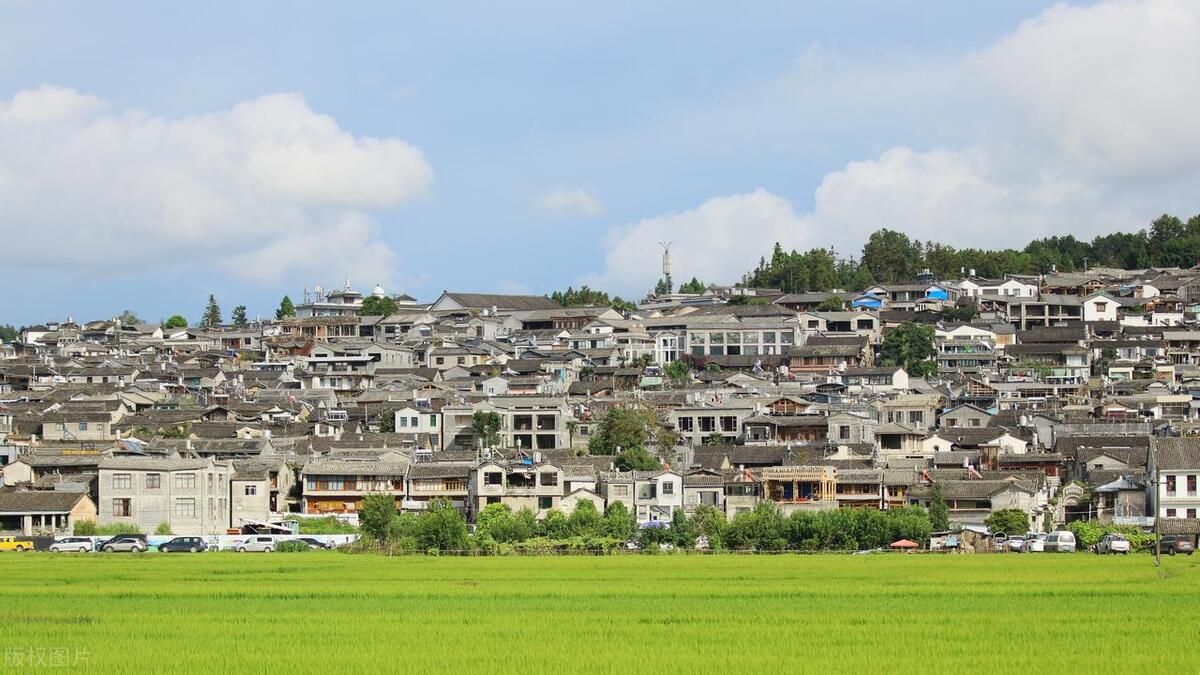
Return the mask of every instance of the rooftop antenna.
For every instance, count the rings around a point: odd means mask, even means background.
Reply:
[[[663,249],[662,264],[662,270],[668,289],[672,288],[671,273],[671,265],[670,250],[673,243],[672,241],[667,241],[663,242],[658,242]]]

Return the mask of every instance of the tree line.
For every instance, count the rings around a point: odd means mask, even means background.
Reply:
[[[1200,214],[1185,220],[1165,213],[1137,232],[1119,232],[1095,237],[1091,241],[1081,240],[1070,234],[1033,240],[1020,249],[957,248],[941,243],[913,239],[901,232],[884,228],[873,232],[863,246],[859,257],[839,257],[833,249],[815,248],[805,251],[786,251],[776,243],[769,259],[763,256],[755,268],[741,277],[741,286],[778,288],[787,293],[841,289],[861,290],[875,283],[907,282],[927,268],[938,279],[958,278],[964,271],[974,270],[977,276],[995,278],[1008,274],[1038,275],[1053,271],[1071,272],[1099,266],[1138,269],[1153,267],[1190,267],[1200,262]]]

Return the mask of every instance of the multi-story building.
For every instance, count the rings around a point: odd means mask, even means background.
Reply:
[[[743,425],[746,421],[754,416],[756,410],[751,406],[693,406],[679,407],[670,411],[669,418],[682,442],[696,446],[715,442],[731,443],[741,438]]]
[[[1195,519],[1200,517],[1200,438],[1191,437],[1177,438],[1156,438],[1152,438],[1151,472],[1156,484],[1154,491],[1155,512],[1159,518],[1176,519]]]
[[[528,509],[540,518],[549,510],[556,508],[564,495],[564,475],[561,468],[551,463],[539,463],[522,458],[514,460],[485,460],[473,469],[470,476],[470,510],[472,517],[489,504],[498,503],[506,504],[515,511]]]
[[[230,511],[230,464],[209,458],[197,459],[175,459],[152,457],[114,457],[101,460],[99,467],[99,496],[98,513],[100,525],[126,523],[135,525],[144,532],[150,532],[165,523],[174,534],[222,534],[231,526]]]
[[[409,463],[396,457],[385,459],[364,460],[337,458],[323,458],[310,461],[302,468],[303,488],[303,509],[305,513],[314,514],[340,513],[355,514],[361,509],[363,498],[369,494],[388,494],[394,497],[399,511],[408,492],[406,488]]]

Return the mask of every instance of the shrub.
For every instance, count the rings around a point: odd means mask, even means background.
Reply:
[[[310,547],[307,543],[298,540],[284,540],[286,541],[279,542],[275,550],[281,553],[304,553],[312,551]]]
[[[357,528],[332,516],[328,516],[317,518],[298,518],[299,534],[354,534],[358,532]]]
[[[113,536],[123,534],[141,534],[142,530],[133,523],[111,523],[97,529],[96,534],[103,536]]]
[[[167,522],[161,522],[156,528],[154,534],[162,536],[173,535],[172,530],[170,524]]]
[[[385,543],[389,532],[392,521],[396,518],[397,514],[395,498],[389,494],[369,494],[364,497],[359,514],[360,526],[365,537],[379,544]]]
[[[73,528],[73,534],[77,536],[92,536],[97,535],[98,531],[97,525],[95,521],[87,520],[74,521]]]

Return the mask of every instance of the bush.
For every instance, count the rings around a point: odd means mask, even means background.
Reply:
[[[142,530],[133,523],[111,523],[97,529],[94,534],[102,536],[113,536],[123,534],[142,534]]]
[[[395,497],[389,494],[370,494],[365,496],[358,514],[363,536],[381,545],[386,542],[392,521],[397,517],[397,513]]]
[[[312,551],[310,547],[307,543],[298,540],[287,540],[279,542],[275,550],[281,553],[304,553]]]
[[[168,536],[173,534],[170,524],[167,522],[161,522],[156,528],[154,534],[162,536]]]
[[[332,516],[315,518],[298,518],[299,528],[299,534],[354,534],[358,532],[357,528]]]
[[[98,532],[98,528],[95,521],[87,520],[74,521],[73,528],[73,534],[77,536],[95,536]]]
[[[1077,546],[1077,551],[1085,551],[1092,550],[1099,541],[1107,534],[1123,534],[1130,542],[1132,550],[1137,551],[1152,549],[1154,540],[1154,533],[1147,533],[1134,526],[1107,524],[1103,524],[1093,521],[1073,521],[1066,527],[1075,535]]]

